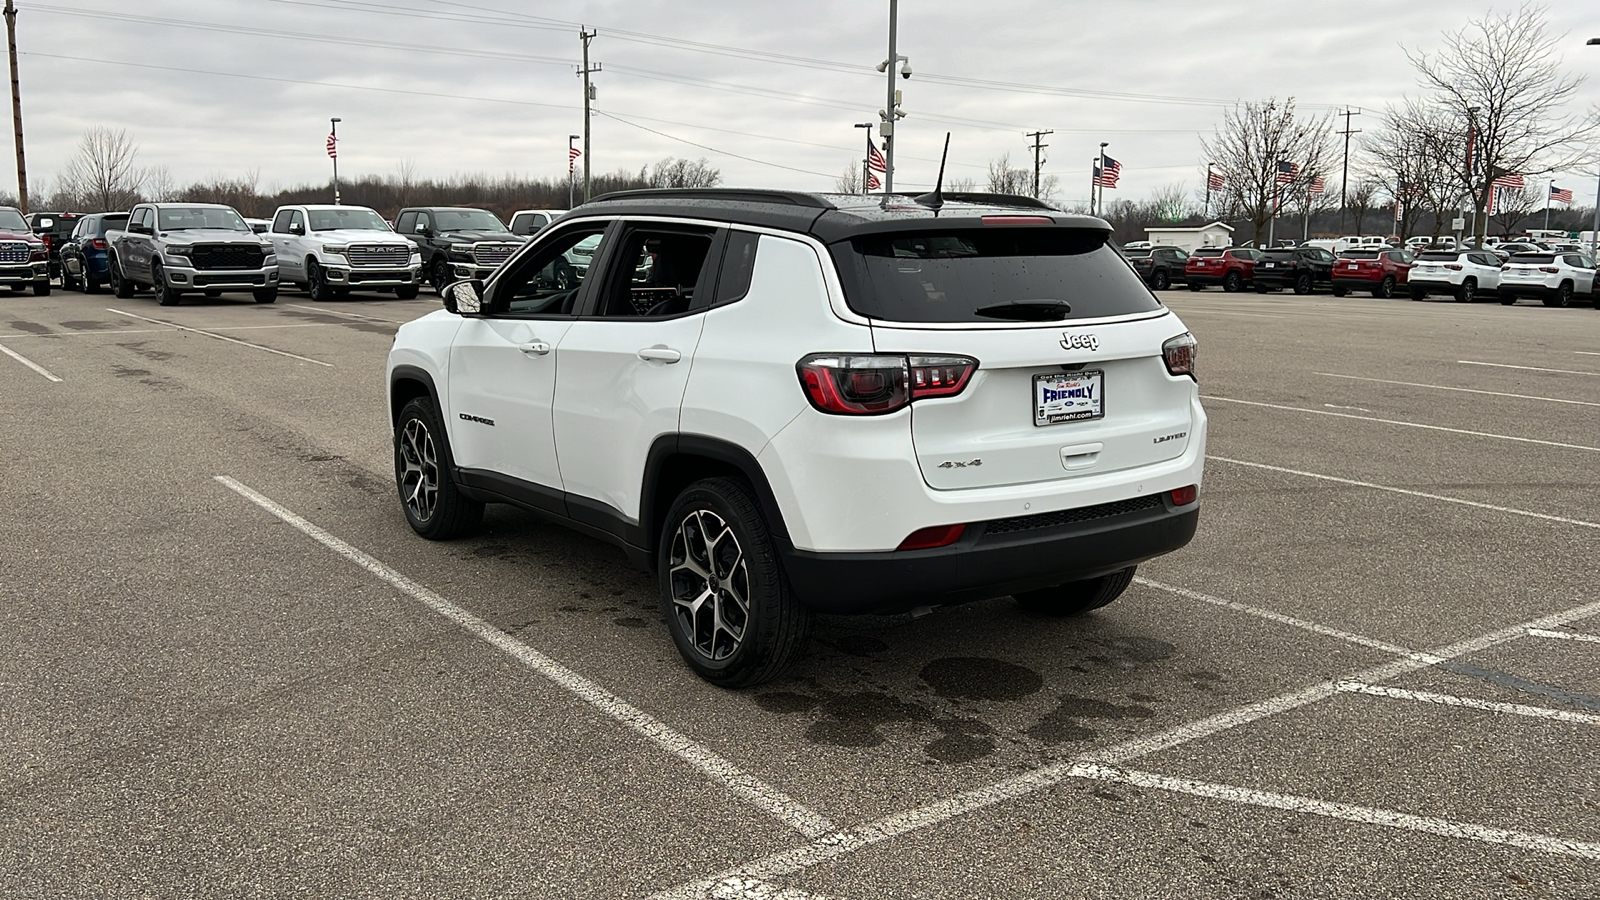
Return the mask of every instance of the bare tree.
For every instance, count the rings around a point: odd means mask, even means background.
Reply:
[[[977,187],[977,182],[975,178],[963,176],[964,177],[952,177],[949,181],[947,186],[950,192],[955,193],[970,193],[976,191]]]
[[[1008,153],[990,161],[988,173],[988,192],[995,193],[1027,196],[1032,194],[1033,179],[1031,170],[1011,166]],[[1041,183],[1042,194],[1045,185]]]
[[[1471,128],[1474,163],[1470,170],[1463,166],[1457,173],[1476,210],[1477,238],[1486,234],[1485,212],[1493,179],[1504,174],[1535,175],[1570,168],[1584,157],[1586,139],[1600,123],[1600,108],[1580,115],[1563,111],[1585,79],[1563,73],[1556,47],[1561,36],[1548,31],[1544,8],[1526,3],[1517,9],[1474,20],[1461,30],[1444,34],[1444,47],[1435,54],[1407,50],[1407,55],[1429,95],[1428,101]]]
[[[1180,222],[1203,212],[1186,195],[1185,185],[1180,181],[1158,189],[1148,201],[1151,215],[1157,222]]]
[[[862,177],[861,166],[854,162],[845,167],[840,176],[835,179],[835,188],[838,193],[851,194],[857,194],[862,193]]]
[[[1543,200],[1543,185],[1536,189],[1530,183],[1521,188],[1503,187],[1496,189],[1491,213],[1489,219],[1499,227],[1500,234],[1507,235],[1520,231],[1518,226],[1534,212],[1540,208]]]
[[[1274,218],[1281,198],[1302,195],[1311,180],[1331,170],[1331,118],[1303,119],[1296,115],[1293,97],[1283,101],[1248,102],[1227,113],[1211,139],[1201,141],[1205,157],[1224,178],[1223,207],[1236,210],[1253,225],[1255,244],[1260,245],[1269,222]],[[1280,162],[1296,166],[1293,176],[1285,173],[1285,183],[1280,183]]]
[[[177,198],[178,190],[176,183],[170,171],[165,165],[152,167],[146,170],[144,193],[147,199],[156,202],[170,201]]]
[[[707,159],[689,160],[685,158],[667,157],[655,165],[648,175],[648,184],[652,187],[689,188],[714,187],[722,181],[720,170],[710,165]]]
[[[1381,186],[1378,180],[1368,175],[1358,175],[1345,189],[1347,206],[1354,220],[1354,234],[1362,234],[1362,224],[1366,215],[1370,212]]]
[[[58,177],[57,193],[73,196],[82,207],[91,207],[98,211],[125,210],[137,201],[146,174],[135,164],[138,148],[123,129],[114,130],[101,126],[93,126],[86,130],[80,140],[77,153],[67,164]]]
[[[407,157],[397,162],[394,183],[397,190],[398,199],[401,206],[409,205],[413,187],[416,181],[416,172],[417,164],[414,157]]]
[[[1408,237],[1414,229],[1421,211],[1428,210],[1433,216],[1433,237],[1438,237],[1442,224],[1460,208],[1466,193],[1458,167],[1464,160],[1464,135],[1451,113],[1437,105],[1412,99],[1397,107],[1391,106],[1386,112],[1380,128],[1362,143],[1373,164],[1369,173],[1381,186],[1382,191],[1397,208],[1401,221],[1401,237]]]

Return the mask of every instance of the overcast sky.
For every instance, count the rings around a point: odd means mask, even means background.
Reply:
[[[127,129],[147,166],[166,166],[178,184],[257,170],[262,190],[329,179],[324,143],[331,116],[340,116],[340,176],[393,175],[402,160],[413,159],[419,177],[474,173],[562,176],[569,135],[582,132],[578,24],[597,30],[590,58],[599,65],[591,154],[595,171],[636,170],[667,156],[707,157],[729,185],[829,189],[843,168],[859,164],[864,132],[851,124],[875,120],[885,101],[885,78],[872,70],[887,54],[888,0],[698,0],[694,2],[473,0],[17,0],[20,70],[30,183],[47,192],[87,126]],[[907,0],[900,4],[899,51],[912,60],[897,148],[897,187],[932,185],[944,132],[952,132],[949,176],[984,180],[988,161],[1002,154],[1031,165],[1026,131],[1051,129],[1045,172],[1060,176],[1062,203],[1086,199],[1090,161],[1102,139],[1125,168],[1117,197],[1138,198],[1177,181],[1194,191],[1203,181],[1199,142],[1234,101],[1293,96],[1307,113],[1359,106],[1355,128],[1374,128],[1384,106],[1420,89],[1401,46],[1434,50],[1445,32],[1506,4],[1467,0],[1407,0],[1400,2],[1088,0]],[[1590,74],[1575,112],[1600,103],[1600,49],[1584,42],[1600,35],[1600,1],[1553,0],[1547,12],[1569,71]],[[1558,175],[1557,184],[1592,198],[1595,175]],[[0,164],[0,190],[15,186],[14,167]],[[995,85],[958,84],[943,79],[978,79]]]

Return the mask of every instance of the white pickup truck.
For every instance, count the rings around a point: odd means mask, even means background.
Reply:
[[[314,301],[325,301],[346,295],[353,290],[393,291],[400,300],[416,298],[421,282],[421,258],[412,242],[394,232],[378,213],[367,207],[334,205],[299,205],[278,207],[268,234],[278,257],[282,280],[307,290]]]

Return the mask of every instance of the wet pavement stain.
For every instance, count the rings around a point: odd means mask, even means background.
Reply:
[[[1176,647],[1169,643],[1155,639],[1132,636],[1124,636],[1098,642],[1107,653],[1088,657],[1088,661],[1112,668],[1124,670],[1136,668],[1147,663],[1168,659],[1176,653]]]
[[[869,635],[846,634],[824,639],[819,639],[819,643],[829,646],[851,656],[860,657],[867,657],[889,650],[889,645],[885,642]]]
[[[1038,692],[1043,686],[1043,677],[1033,670],[997,659],[976,657],[949,657],[932,661],[921,669],[921,677],[937,694],[948,699],[962,699],[1000,701],[1014,701]]]
[[[119,365],[112,366],[114,374],[118,377],[141,377],[148,376],[152,374],[149,370],[133,368]]]
[[[635,628],[643,628],[648,627],[648,623],[644,619],[636,617],[620,617],[614,620],[614,624],[622,627]]]
[[[109,329],[114,327],[113,323],[89,320],[81,321],[64,321],[60,323],[62,328],[82,331],[87,330],[91,331]]]
[[[1133,718],[1153,718],[1156,714],[1154,710],[1142,705],[1119,705],[1091,698],[1063,695],[1058,700],[1057,708],[1046,715],[1027,731],[1028,736],[1047,744],[1056,744],[1091,740],[1097,736],[1097,732],[1083,724],[1082,719],[1095,719],[1118,720]]]
[[[46,335],[54,333],[48,326],[23,320],[13,320],[9,323],[13,329],[19,331],[37,335]]]
[[[903,700],[880,691],[860,691],[842,694],[823,693],[819,696],[787,691],[774,691],[755,696],[755,702],[765,711],[780,714],[818,714],[805,731],[805,739],[812,744],[852,748],[876,747],[887,742],[880,726],[898,723],[929,726],[939,734],[924,746],[924,751],[935,761],[948,764],[969,763],[995,752],[994,727],[974,718],[941,716],[922,704]]]
[[[757,705],[769,712],[781,714],[794,714],[808,711],[816,707],[822,701],[817,697],[786,691],[778,691],[757,695],[755,698]]]
[[[176,354],[168,351],[149,349],[145,340],[136,342],[119,342],[117,346],[127,349],[144,358],[159,362],[172,359]]]

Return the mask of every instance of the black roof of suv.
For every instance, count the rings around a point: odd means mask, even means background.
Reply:
[[[997,194],[949,192],[943,194],[944,205],[937,209],[920,204],[910,195],[895,194],[886,208],[880,195],[823,194],[759,189],[690,189],[651,189],[606,193],[573,210],[565,219],[569,221],[585,215],[697,215],[716,220],[807,233],[827,244],[874,232],[946,229],[974,223],[986,216],[1048,216],[1053,224],[1110,233],[1110,225],[1099,218],[1062,212],[1030,197]]]

